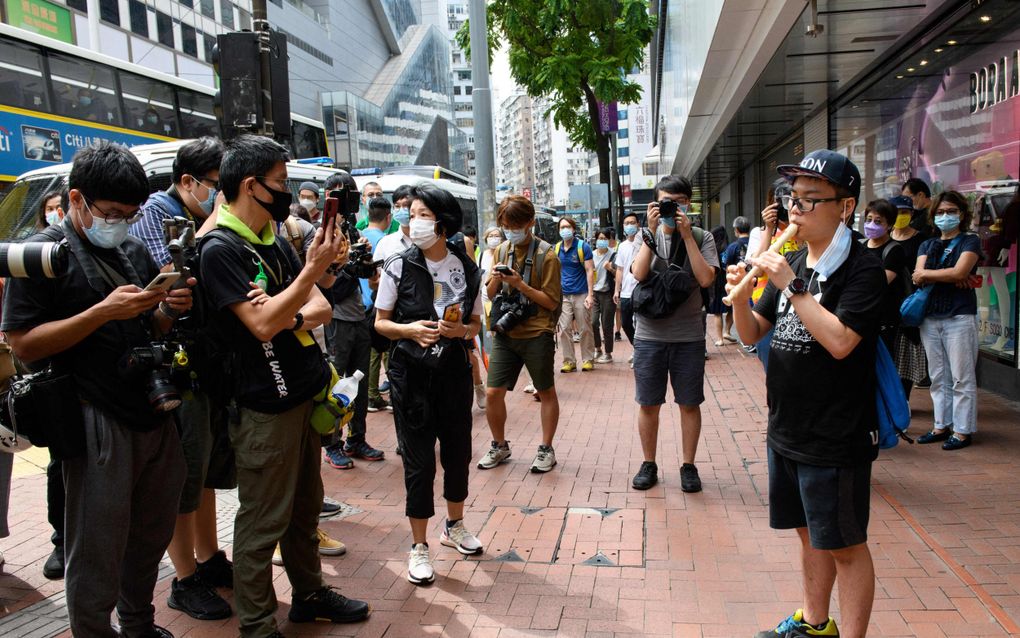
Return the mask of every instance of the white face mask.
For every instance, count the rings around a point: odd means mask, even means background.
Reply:
[[[501,242],[500,237],[488,237],[487,240],[487,245],[490,249],[494,249],[498,247]]]
[[[439,238],[435,230],[436,223],[434,220],[420,219],[412,219],[410,222],[410,228],[409,235],[412,242],[417,246],[423,250],[427,249],[433,245]]]
[[[92,219],[92,223],[91,227],[83,229],[89,242],[98,247],[109,249],[113,249],[122,244],[128,234],[128,224],[123,222],[119,223],[110,223],[106,220],[93,214],[88,204],[83,201],[83,205],[89,212]]]
[[[316,201],[312,199],[300,199],[299,201],[300,205],[304,207],[308,211],[313,210],[316,206]]]

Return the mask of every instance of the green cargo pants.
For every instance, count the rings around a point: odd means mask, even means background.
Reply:
[[[246,638],[266,638],[277,630],[274,614],[278,606],[273,584],[271,559],[276,543],[280,543],[286,571],[296,597],[307,595],[323,587],[316,529],[323,500],[323,488],[320,472],[320,440],[309,424],[313,403],[308,401],[284,413],[271,415],[241,408],[240,423],[230,423],[230,437],[236,456],[239,509],[235,519],[233,556],[234,572],[234,600],[240,623],[240,634]]]

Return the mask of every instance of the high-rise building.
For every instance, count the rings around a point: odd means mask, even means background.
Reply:
[[[535,158],[532,99],[524,92],[516,92],[504,100],[499,108],[497,144],[498,150],[497,170],[499,183],[508,187],[511,193],[529,196],[534,200],[535,177]]]
[[[566,132],[555,125],[548,101],[540,98],[534,101],[532,119],[534,126],[533,134],[535,153],[535,192],[534,201],[539,204],[553,208],[566,206],[568,202],[570,185],[587,183],[588,152],[572,145]]]
[[[449,0],[446,4],[446,30],[450,44],[453,85],[454,124],[464,132],[467,137],[466,151],[468,163],[468,175],[473,177],[475,173],[474,146],[474,119],[472,89],[473,85],[471,63],[466,54],[457,44],[455,36],[468,17],[468,3],[463,0]]]

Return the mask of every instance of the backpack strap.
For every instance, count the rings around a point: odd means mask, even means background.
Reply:
[[[287,234],[287,240],[294,248],[299,257],[303,255],[304,243],[304,237],[301,231],[300,225],[296,218],[292,216],[288,216],[284,222],[283,227]]]
[[[584,242],[582,241],[577,241],[577,249],[578,253],[579,263],[583,265],[585,261],[583,248]]]

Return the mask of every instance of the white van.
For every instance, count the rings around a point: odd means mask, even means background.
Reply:
[[[71,167],[70,162],[28,172],[20,176],[14,184],[9,188],[0,204],[0,242],[25,239],[36,232],[37,212],[43,196],[49,191],[64,191],[67,186],[67,180]],[[179,148],[192,140],[178,140],[171,142],[135,146],[130,149],[139,160],[148,178],[151,191],[165,190],[171,185],[172,165]],[[321,189],[326,179],[337,171],[333,169],[289,161],[287,168],[288,172],[288,186],[297,202],[298,187],[303,182],[310,181],[318,184]]]

